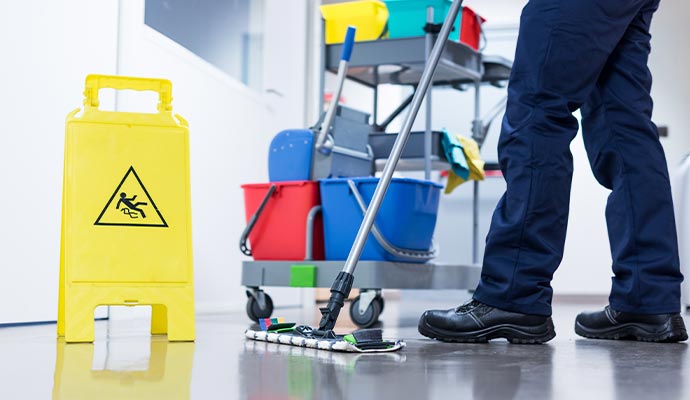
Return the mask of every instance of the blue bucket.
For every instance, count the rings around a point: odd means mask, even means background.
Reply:
[[[440,195],[442,186],[433,182],[406,178],[393,178],[376,218],[375,223],[385,239],[391,244],[399,248],[420,251],[428,251],[432,246],[432,240],[437,218]],[[320,181],[325,243],[326,260],[346,260],[363,218],[363,214],[348,184],[348,179],[354,182],[366,205],[370,202],[379,180],[373,177],[353,178],[326,179]],[[370,233],[360,259],[369,260],[411,262],[406,258],[400,258],[386,251]]]

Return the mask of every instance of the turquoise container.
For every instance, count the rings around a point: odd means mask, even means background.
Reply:
[[[434,7],[434,23],[438,24],[443,23],[452,3],[452,0],[384,0],[389,12],[388,29],[390,38],[403,38],[408,37],[423,36],[425,33],[423,29],[426,23],[426,11],[429,6]],[[454,25],[454,29],[450,35],[450,40],[459,41],[460,35],[460,27],[462,12],[459,12]]]

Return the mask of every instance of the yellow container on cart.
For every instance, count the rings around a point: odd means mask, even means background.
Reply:
[[[188,124],[181,116],[172,114],[172,84],[168,80],[96,75],[89,75],[86,79],[84,110],[75,110],[67,116],[66,126],[58,328],[58,336],[64,336],[66,342],[90,342],[94,340],[94,309],[101,305],[152,306],[151,334],[167,334],[170,341],[191,341],[195,338],[191,222]],[[98,92],[103,88],[156,91],[159,95],[158,113],[141,113],[106,111],[99,109]]]
[[[320,7],[323,19],[325,20],[325,44],[343,43],[348,25],[356,27],[355,41],[369,41],[387,37],[387,23],[389,14],[386,5],[382,1],[372,0],[363,0],[325,5]]]

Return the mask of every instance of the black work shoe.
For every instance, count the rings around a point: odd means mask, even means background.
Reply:
[[[676,342],[688,340],[688,336],[683,319],[679,313],[650,315],[621,312],[615,310],[607,305],[602,311],[581,313],[576,317],[575,326],[575,332],[579,335],[587,338],[621,340],[633,340],[653,342]]]
[[[485,343],[492,339],[503,338],[514,344],[539,344],[549,341],[556,336],[551,317],[522,314],[505,311],[473,300],[468,303],[457,308],[448,310],[428,310],[421,316],[418,327],[419,332],[426,337],[449,342],[476,343]]]

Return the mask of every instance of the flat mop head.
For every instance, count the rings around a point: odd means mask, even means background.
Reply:
[[[401,340],[383,340],[381,329],[364,329],[345,335],[336,335],[332,331],[320,332],[310,327],[303,325],[285,329],[286,324],[282,324],[279,330],[271,330],[272,325],[266,330],[255,330],[249,329],[245,331],[245,335],[248,339],[315,349],[340,352],[367,353],[392,352],[399,350],[406,346],[405,342]]]

